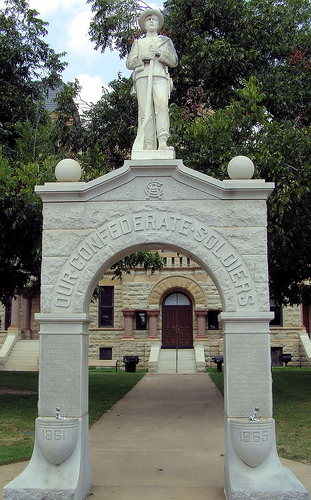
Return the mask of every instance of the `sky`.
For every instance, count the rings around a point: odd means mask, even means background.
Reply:
[[[67,52],[63,60],[69,63],[62,75],[64,82],[73,81],[76,77],[82,87],[81,99],[89,103],[94,103],[101,98],[102,87],[108,87],[110,81],[116,79],[120,70],[123,77],[129,77],[131,72],[126,69],[125,59],[120,60],[118,52],[112,52],[108,49],[103,53],[94,50],[94,44],[90,42],[88,34],[89,24],[92,17],[91,6],[84,0],[28,0],[30,8],[35,9],[39,12],[39,18],[49,23],[47,27],[49,34],[44,39],[56,53]],[[152,7],[161,7],[162,2],[156,1],[148,3]],[[3,0],[0,0],[0,7],[3,7]]]

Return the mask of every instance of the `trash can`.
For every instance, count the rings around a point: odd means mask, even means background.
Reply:
[[[222,372],[222,370],[223,356],[221,355],[217,355],[215,356],[214,356],[213,360],[217,365],[217,372]]]
[[[281,357],[282,363],[285,363],[287,369],[287,364],[291,361],[292,357],[293,356],[289,353],[283,353]]]
[[[125,355],[123,359],[125,366],[125,371],[128,372],[135,373],[136,371],[136,366],[139,362],[139,358],[140,357],[136,356]]]

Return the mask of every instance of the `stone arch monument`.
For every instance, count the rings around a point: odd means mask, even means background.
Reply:
[[[90,297],[99,278],[118,259],[138,249],[168,248],[176,250],[195,259],[212,277],[220,294],[223,311],[220,316],[224,331],[225,414],[226,457],[225,462],[225,491],[227,499],[309,499],[308,493],[291,472],[280,464],[276,451],[271,388],[269,327],[270,322],[268,283],[266,229],[266,200],[274,186],[262,180],[231,180],[219,181],[185,167],[181,160],[137,160],[125,161],[124,167],[88,183],[76,182],[48,183],[35,189],[43,201],[44,219],[41,310],[37,317],[40,323],[40,362],[38,415],[33,456],[26,470],[4,488],[4,499],[84,500],[91,487],[91,471],[88,452],[88,337]],[[259,408],[261,419],[257,417],[255,408]]]

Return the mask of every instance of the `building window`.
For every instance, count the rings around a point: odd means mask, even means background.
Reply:
[[[303,317],[303,325],[306,329],[306,331],[310,338],[310,325],[311,311],[311,307],[304,304],[302,305]]]
[[[10,298],[9,297],[8,302],[5,308],[5,324],[4,326],[7,331],[11,324],[11,318],[12,302],[12,298]]]
[[[209,330],[219,330],[218,315],[219,315],[221,311],[219,310],[209,310],[207,315],[208,329]]]
[[[100,288],[99,305],[99,310],[98,327],[114,327],[114,286],[106,286]]]
[[[282,347],[271,347],[271,366],[276,367],[282,367],[283,365],[282,359],[283,349]]]
[[[139,330],[146,330],[147,328],[147,312],[145,311],[136,311],[135,315],[136,317],[136,329]]]
[[[99,359],[102,360],[112,360],[112,348],[102,347],[100,347],[99,350]]]
[[[270,303],[270,311],[273,312],[274,312],[274,320],[273,318],[270,322],[270,326],[283,326],[282,313],[282,306],[280,306],[272,301]]]

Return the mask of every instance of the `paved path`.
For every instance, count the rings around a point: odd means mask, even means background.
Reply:
[[[90,452],[93,486],[89,499],[98,500],[224,500],[223,486],[224,482],[223,470],[224,462],[223,398],[206,373],[197,375],[147,375],[118,403],[90,429]],[[290,468],[311,494],[311,466],[284,460],[281,461]],[[24,469],[25,463],[0,467],[1,498],[3,486]]]

